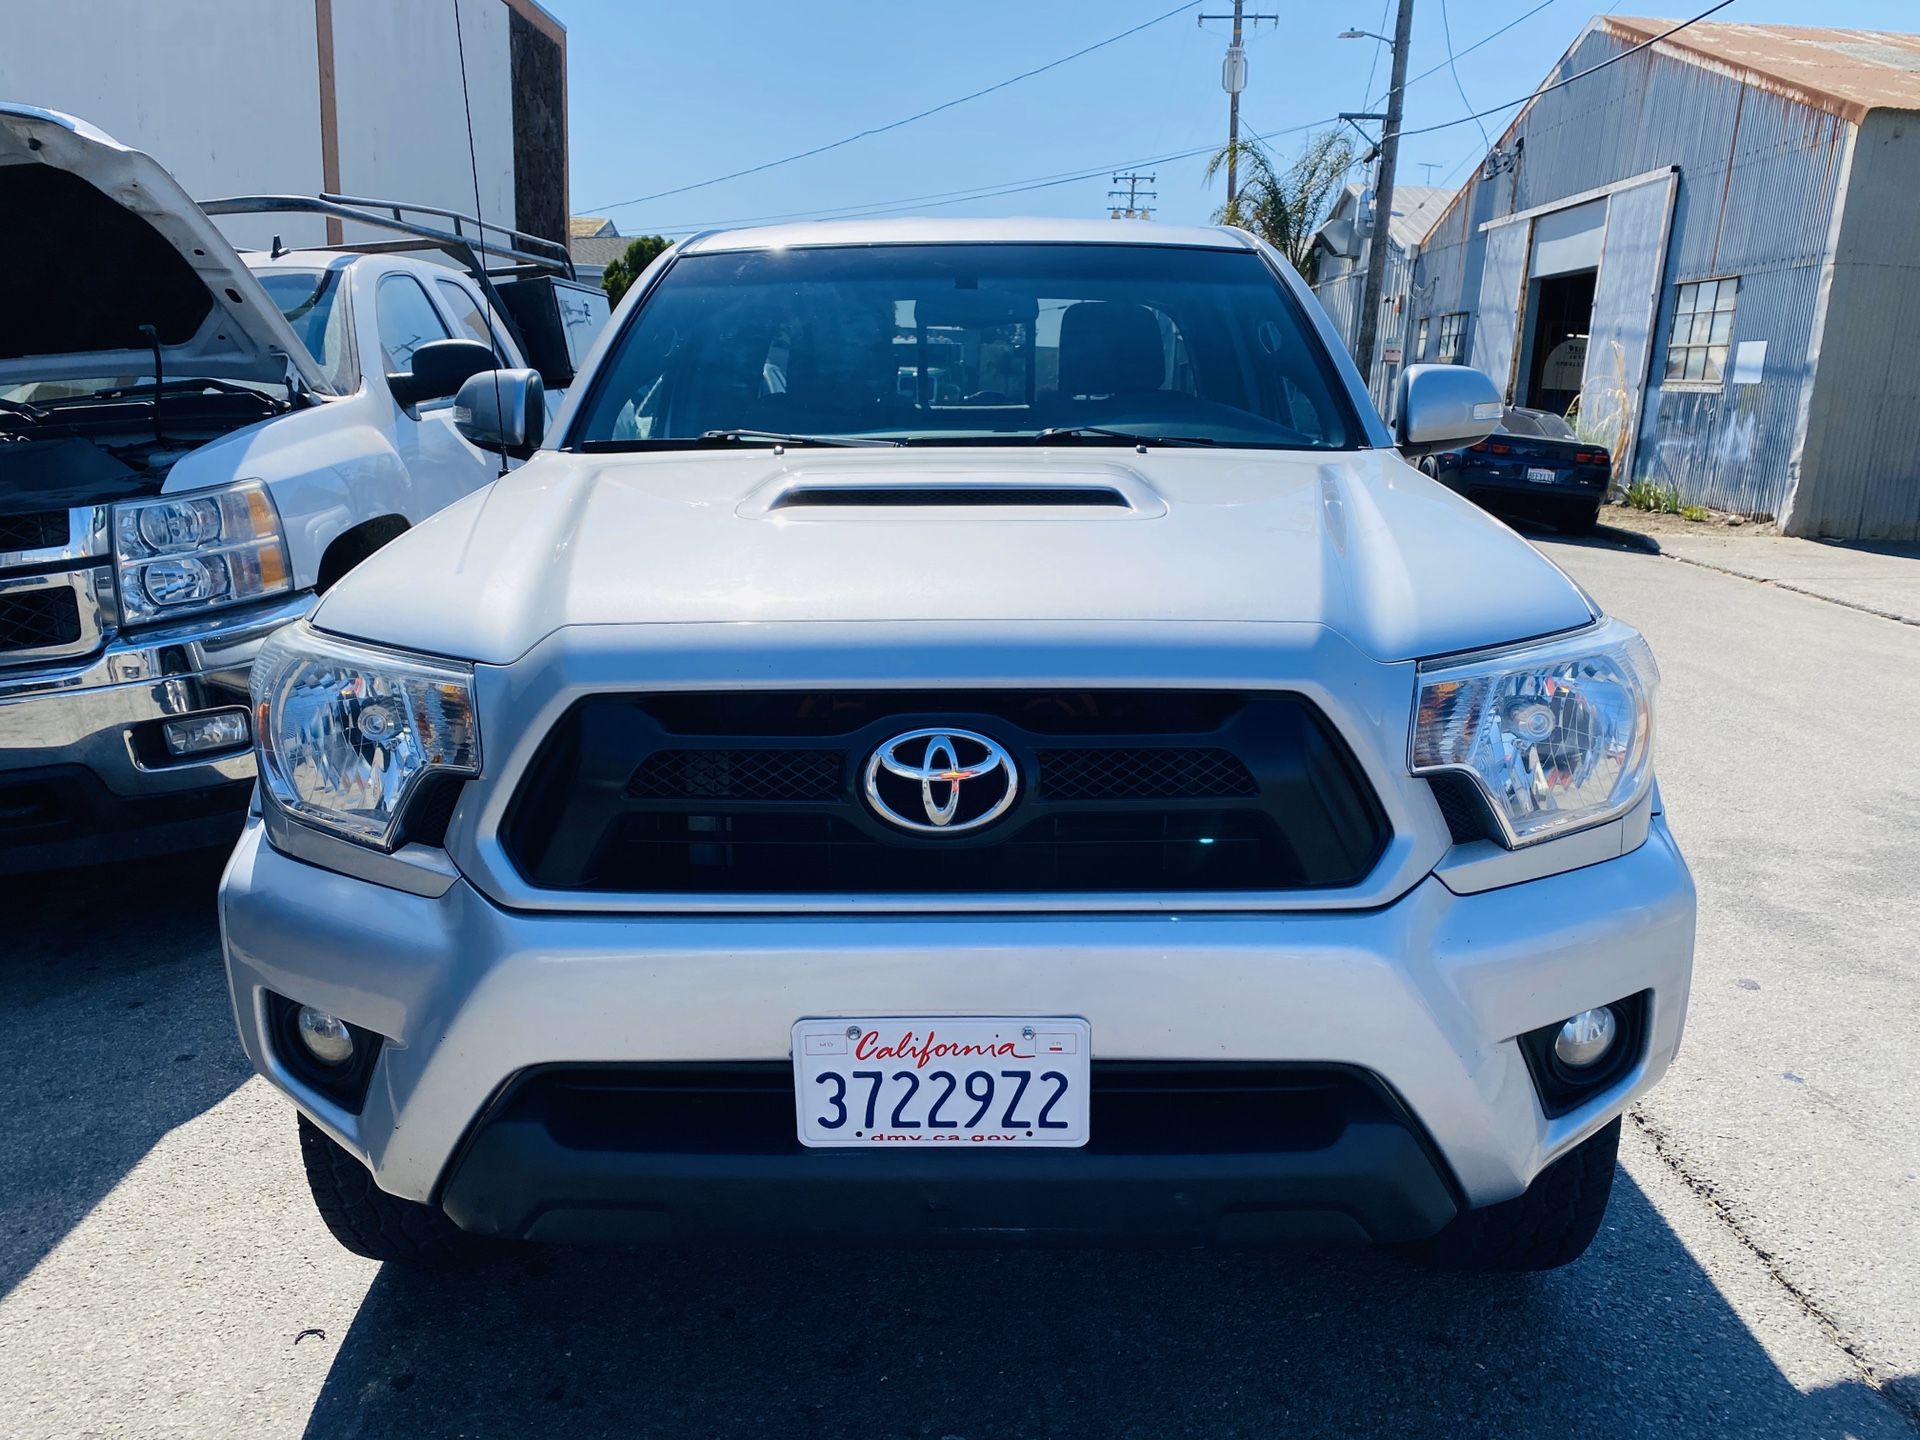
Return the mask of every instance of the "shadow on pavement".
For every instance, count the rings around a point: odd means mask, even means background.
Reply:
[[[0,1244],[0,1296],[8,1293],[168,1131],[208,1109],[240,1085],[251,1073],[234,1033],[220,955],[215,896],[225,852],[209,852],[124,866],[0,880],[0,919],[6,939],[0,951]]]
[[[1869,1388],[1850,1383],[1805,1396],[1791,1386],[1638,1189],[1622,1174],[1606,1232],[1583,1262],[1551,1276],[1475,1279],[1429,1274],[1372,1252],[1185,1253],[752,1252],[688,1255],[540,1250],[452,1277],[383,1269],[345,1339],[307,1426],[308,1439],[459,1433],[464,1436],[990,1436],[1553,1435],[1908,1436],[1912,1432]]]

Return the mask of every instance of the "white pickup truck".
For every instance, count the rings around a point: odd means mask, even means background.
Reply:
[[[190,846],[236,833],[254,775],[246,675],[257,647],[366,556],[432,513],[495,479],[504,461],[465,440],[452,424],[452,394],[475,371],[531,367],[555,387],[605,319],[605,297],[571,280],[564,247],[443,212],[330,198],[267,197],[196,204],[158,162],[68,115],[0,102],[0,206],[9,230],[0,281],[0,665],[0,874]],[[382,240],[322,249],[239,254],[209,215],[276,212],[330,215]]]

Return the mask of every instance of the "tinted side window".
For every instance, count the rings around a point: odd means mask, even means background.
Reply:
[[[471,293],[463,285],[451,280],[437,280],[436,284],[447,307],[466,336],[490,347],[495,351],[496,361],[501,361],[500,348]]]
[[[389,373],[411,372],[413,352],[420,346],[431,341],[451,338],[445,323],[420,284],[410,276],[392,274],[382,278],[377,294],[376,314],[385,371]]]

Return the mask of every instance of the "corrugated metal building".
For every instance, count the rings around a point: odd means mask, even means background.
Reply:
[[[1374,359],[1370,381],[1372,392],[1383,413],[1387,413],[1402,364],[1413,258],[1422,239],[1453,193],[1440,187],[1396,186]],[[1349,183],[1314,236],[1318,256],[1313,288],[1351,353],[1357,354],[1360,306],[1367,267],[1369,190],[1356,183]]]
[[[1625,54],[1626,58],[1529,102],[1426,236],[1415,266],[1411,361],[1461,357],[1494,377],[1515,403],[1564,410],[1577,402],[1579,429],[1615,451],[1617,483],[1640,479],[1677,490],[1685,502],[1778,517],[1787,533],[1848,538],[1920,538],[1920,89],[1920,35],[1702,22],[1630,55],[1676,22],[1606,16],[1591,23],[1546,80],[1551,84]]]

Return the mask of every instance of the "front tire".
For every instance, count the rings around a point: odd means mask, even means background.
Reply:
[[[442,1268],[472,1257],[477,1243],[434,1207],[389,1195],[375,1184],[370,1173],[361,1162],[302,1115],[297,1120],[302,1159],[308,1183],[321,1218],[336,1240],[349,1251],[370,1259]]]
[[[1571,1263],[1585,1252],[1601,1227],[1613,1183],[1622,1121],[1618,1118],[1543,1170],[1524,1193],[1514,1199],[1459,1214],[1441,1233],[1412,1247],[1415,1258],[1431,1267],[1458,1271],[1519,1272],[1551,1269]]]

